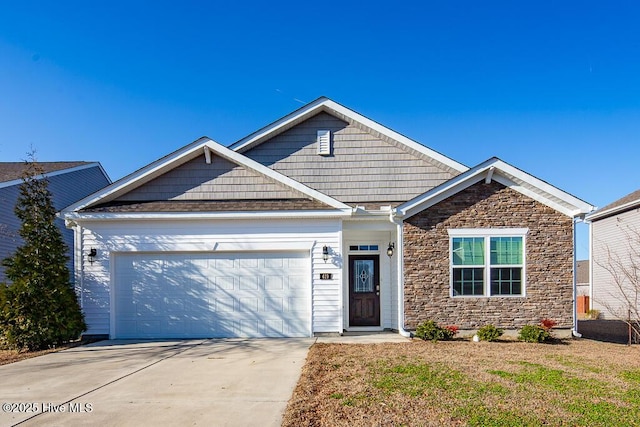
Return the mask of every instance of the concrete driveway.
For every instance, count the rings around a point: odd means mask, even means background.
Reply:
[[[283,412],[297,382],[309,348],[316,339],[241,339],[137,342],[129,341],[104,341],[6,365],[0,367],[0,425],[50,426],[85,425],[120,426],[173,426],[177,425],[228,426],[279,426]]]

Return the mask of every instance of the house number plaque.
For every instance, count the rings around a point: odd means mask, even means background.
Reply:
[[[331,280],[332,278],[332,273],[320,273],[320,280]]]

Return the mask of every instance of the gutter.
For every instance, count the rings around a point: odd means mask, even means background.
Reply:
[[[396,236],[397,240],[396,245],[396,263],[398,294],[398,322],[397,326],[399,334],[408,338],[413,338],[413,333],[404,329],[404,288],[403,253],[403,226],[402,217],[396,218],[397,210],[393,209],[390,214],[389,217],[390,222],[396,225]]]
[[[577,239],[576,226],[579,221],[583,221],[583,217],[574,217],[572,222],[573,228],[573,305],[573,325],[571,333],[573,337],[577,338],[581,338],[582,336],[578,331],[577,301],[577,249],[576,251],[577,243]]]
[[[134,213],[80,213],[72,211],[62,211],[61,215],[65,220],[77,222],[131,220],[180,220],[249,219],[261,218],[274,219],[301,218],[342,218],[352,216],[351,209],[337,209],[335,210],[291,211],[235,211],[213,212],[208,211],[198,212],[154,212],[142,213],[138,212]]]

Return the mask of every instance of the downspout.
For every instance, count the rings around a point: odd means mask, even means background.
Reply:
[[[575,217],[572,222],[573,230],[573,308],[573,321],[572,336],[577,338],[581,338],[582,336],[578,331],[577,304],[577,237],[576,228],[577,222],[582,220],[581,218]]]
[[[397,328],[400,335],[409,338],[413,338],[413,333],[404,329],[404,285],[403,258],[404,251],[403,250],[403,224],[401,218],[396,218],[397,210],[393,209],[390,214],[389,218],[390,222],[396,225],[396,268],[398,293],[397,311],[398,309],[397,318]]]

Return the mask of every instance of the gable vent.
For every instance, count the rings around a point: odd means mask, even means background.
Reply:
[[[330,130],[317,130],[317,137],[318,155],[331,155],[331,134]]]

